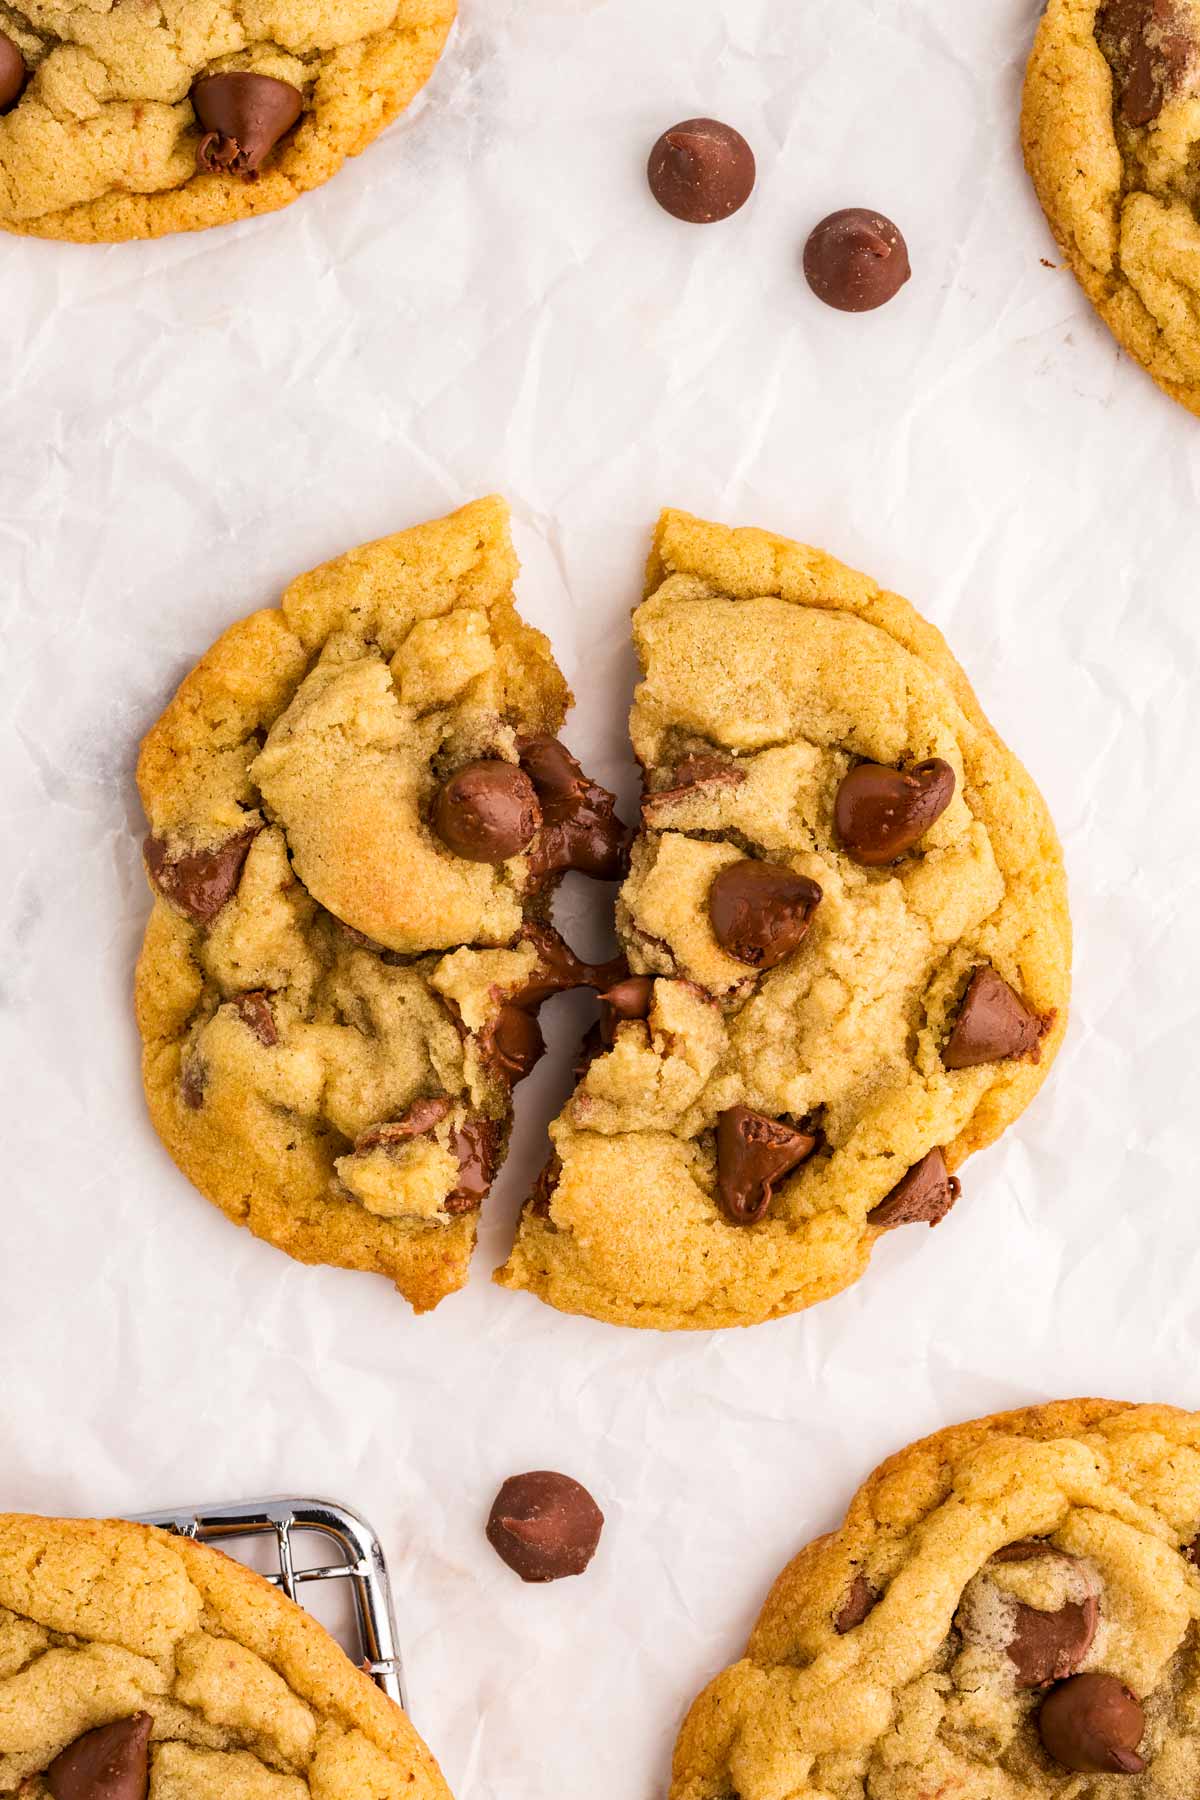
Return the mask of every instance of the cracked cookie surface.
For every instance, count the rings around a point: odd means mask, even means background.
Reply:
[[[330,178],[398,115],[430,78],[454,20],[455,0],[60,0],[20,0],[0,6],[0,90],[6,63],[18,55],[6,105],[0,92],[0,226],[14,232],[85,242],[142,238],[217,225],[277,209]],[[231,109],[209,78],[259,76],[260,90],[249,103],[259,141],[238,162],[207,135],[213,126],[228,127]],[[263,94],[279,106],[272,121],[264,121]],[[233,119],[244,118],[247,103],[233,101]],[[211,118],[205,115],[204,81],[209,80]]]
[[[523,1214],[515,1249],[496,1279],[565,1309],[632,1326],[698,1328],[746,1324],[799,1310],[840,1290],[862,1274],[880,1232],[915,1220],[937,1223],[958,1196],[957,1167],[1019,1116],[1044,1079],[1065,1030],[1071,942],[1061,852],[1043,801],[1025,771],[992,731],[941,636],[906,603],[818,551],[757,531],[733,530],[668,511],[659,525],[634,634],[643,672],[630,725],[646,781],[642,826],[618,905],[618,926],[633,978],[611,991],[577,1091],[551,1130],[553,1156]]]
[[[1121,344],[1168,394],[1200,414],[1200,185],[1196,176],[1200,146],[1200,4],[1195,0],[1049,0],[1038,30],[1025,81],[1021,128],[1026,164],[1056,239],[1072,271]]]
[[[137,776],[150,827],[144,854],[155,899],[135,980],[145,1090],[155,1127],[182,1171],[231,1218],[299,1259],[384,1273],[422,1311],[465,1282],[477,1212],[508,1140],[512,1088],[542,1051],[535,1009],[551,993],[604,977],[576,960],[546,921],[552,888],[565,868],[614,877],[626,839],[606,792],[589,783],[556,738],[571,697],[543,636],[520,621],[511,594],[517,567],[504,504],[494,499],[357,550],[294,581],[279,605],[231,626],[190,674],[143,744]],[[461,856],[438,831],[460,841],[464,821],[484,830]]]
[[[116,1521],[66,1520],[0,1515],[0,1794],[31,1800],[70,1800],[83,1795],[145,1796],[151,1800],[402,1800],[449,1800],[439,1768],[404,1714],[348,1658],[317,1622],[260,1577],[214,1549],[143,1526]],[[81,1766],[94,1765],[100,1748],[110,1786],[81,1780]]]
[[[1081,1399],[1004,1414],[941,1432],[891,1457],[859,1489],[840,1528],[805,1548],[776,1581],[742,1660],[716,1678],[692,1706],[676,1747],[670,1800],[919,1800],[952,1795],[968,1800],[1100,1800],[1123,1792],[1156,1800],[1184,1800],[1200,1785],[1200,1579],[1196,1564],[1200,1514],[1200,1414]]]

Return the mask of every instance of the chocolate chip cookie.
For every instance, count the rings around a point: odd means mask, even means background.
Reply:
[[[804,1794],[831,1800],[926,1800],[935,1795],[1010,1800],[1132,1792],[1177,1800],[1200,1786],[1200,1414],[1080,1399],[1004,1414],[941,1432],[889,1459],[860,1488],[840,1528],[805,1548],[775,1583],[743,1659],[714,1680],[692,1707],[677,1744],[670,1800],[772,1800]]]
[[[1061,851],[1045,806],[1029,777],[993,732],[939,633],[902,600],[816,550],[756,531],[734,531],[669,511],[659,525],[634,634],[643,672],[630,723],[645,782],[641,829],[617,909],[628,972],[606,989],[577,1090],[551,1131],[554,1152],[524,1211],[515,1250],[496,1278],[562,1308],[629,1325],[680,1329],[746,1324],[802,1309],[856,1280],[883,1232],[943,1219],[959,1196],[958,1168],[1023,1112],[1044,1079],[1066,1029],[1071,940]]]
[[[1197,169],[1200,150],[1200,5],[1196,0],[1049,0],[1036,39],[1025,82],[1022,128],[1026,165],[1066,261],[1122,345],[1165,391],[1194,412],[1200,412],[1200,327],[1197,323],[1200,264]]]
[[[279,605],[232,625],[190,674],[143,744],[137,776],[150,825],[144,860],[155,897],[135,983],[146,1093],[155,1127],[182,1171],[233,1219],[300,1259],[384,1273],[422,1311],[464,1283],[479,1207],[507,1144],[512,1088],[542,1053],[536,1008],[554,991],[611,982],[613,971],[580,963],[549,924],[550,895],[567,869],[610,880],[625,868],[627,836],[607,791],[590,782],[557,737],[571,696],[542,635],[520,621],[512,597],[516,566],[504,503],[494,499],[357,550],[293,582]]]
[[[347,157],[358,153],[410,102],[432,74],[455,15],[456,0],[340,0],[336,7],[310,0],[181,0],[169,7],[119,0],[19,0],[0,9],[0,226],[14,232],[86,242],[145,238],[215,225],[278,209],[335,174]]]
[[[0,1516],[0,1793],[32,1800],[325,1800],[449,1800],[437,1765],[403,1713],[350,1661],[316,1621],[254,1573],[205,1545],[126,1522]]]

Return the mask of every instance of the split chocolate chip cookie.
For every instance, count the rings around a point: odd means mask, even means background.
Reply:
[[[817,551],[756,531],[734,531],[669,511],[659,525],[634,634],[643,672],[630,723],[645,782],[642,824],[617,910],[629,975],[606,991],[576,1092],[552,1130],[553,1154],[523,1215],[517,1245],[498,1279],[562,1308],[625,1324],[666,1328],[744,1325],[808,1307],[856,1280],[882,1232],[943,1219],[959,1196],[958,1168],[1023,1112],[1044,1078],[1065,1031],[1071,938],[1060,849],[1044,804],[1025,771],[994,734],[940,635],[906,603]]]
[[[176,0],[168,7],[137,0],[16,0],[0,8],[0,226],[10,231],[83,242],[145,238],[221,224],[277,209],[334,175],[347,157],[361,152],[424,86],[436,64],[456,13],[456,0],[340,0],[336,6],[303,0]]]
[[[581,985],[608,986],[615,972],[580,963],[548,923],[550,896],[565,870],[613,880],[625,869],[627,836],[607,792],[589,781],[557,736],[571,698],[543,635],[522,623],[512,601],[516,566],[504,503],[493,499],[355,551],[293,582],[279,605],[231,626],[190,674],[143,744],[137,775],[150,826],[144,857],[155,899],[136,976],[145,1088],[154,1125],[182,1171],[230,1217],[299,1259],[385,1273],[423,1311],[464,1283],[480,1205],[507,1144],[512,1090],[543,1050],[536,1009],[550,994]]]
[[[0,1515],[0,1795],[29,1800],[324,1800],[450,1800],[439,1769],[405,1715],[350,1660],[315,1620],[257,1575],[214,1549],[149,1528],[117,1521],[64,1520]]]
[[[1122,345],[1168,394],[1200,414],[1200,219],[1200,0],[1048,0],[1026,76],[1022,124],[1026,165],[1065,259]]]
[[[1014,1412],[945,1430],[895,1455],[872,1474],[851,1502],[843,1525],[804,1549],[776,1581],[742,1660],[716,1678],[693,1705],[678,1740],[669,1800],[934,1800],[1095,1800],[1120,1793],[1179,1800],[1200,1790],[1200,1413],[1080,1399]]]

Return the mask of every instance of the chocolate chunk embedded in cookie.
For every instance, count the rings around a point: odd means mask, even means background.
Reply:
[[[622,981],[584,1048],[576,1091],[551,1130],[554,1153],[499,1280],[567,1310],[654,1329],[731,1327],[803,1309],[858,1279],[884,1230],[943,1220],[959,1195],[959,1166],[1019,1116],[1042,1082],[1065,1029],[1071,943],[1061,853],[1043,802],[1021,766],[994,734],[940,636],[907,604],[818,551],[755,531],[735,531],[670,512],[661,520],[634,631],[643,670],[630,725],[645,784],[642,820],[618,902],[617,927],[636,988]]]

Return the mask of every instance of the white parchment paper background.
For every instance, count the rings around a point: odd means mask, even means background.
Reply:
[[[768,1582],[791,1551],[831,1523],[879,1456],[944,1423],[1010,1404],[1087,1391],[1198,1404],[1196,1155],[1200,838],[1195,746],[1200,669],[1195,557],[1199,427],[1120,357],[1054,256],[1014,146],[1020,70],[1036,17],[1027,0],[465,0],[456,39],[421,105],[331,185],[280,216],[156,245],[90,249],[3,240],[0,467],[4,666],[0,701],[5,1188],[0,1250],[0,1506],[88,1513],[313,1488],[359,1506],[382,1532],[392,1561],[414,1713],[461,1800],[634,1800],[662,1794],[677,1717],[701,1682],[738,1651]],[[633,789],[623,722],[634,676],[626,629],[654,516],[664,502],[809,538],[907,594],[944,628],[994,720],[1043,785],[1066,842],[1078,939],[1074,1025],[1051,1087],[1001,1146],[970,1164],[964,1200],[942,1230],[896,1233],[857,1289],[813,1313],[742,1334],[653,1336],[567,1319],[488,1284],[563,1087],[562,1058],[522,1088],[516,1147],[489,1207],[471,1289],[417,1321],[381,1280],[299,1267],[231,1227],[176,1174],[143,1118],[128,988],[146,909],[132,771],[136,741],[192,661],[223,627],[322,558],[495,488],[516,511],[524,611],[548,631],[580,698],[568,739],[599,775]],[[548,1464],[584,1479],[609,1515],[602,1550],[584,1580],[529,1590],[492,1557],[480,1526],[503,1475]],[[759,152],[759,191],[736,220],[704,231],[675,224],[649,201],[641,165],[660,128],[701,111],[736,122]],[[856,320],[820,308],[797,271],[806,229],[828,209],[878,206],[906,231],[916,276],[890,309]],[[559,909],[568,930],[600,943],[603,897],[579,883]],[[551,1032],[565,1052],[574,1030],[563,1002]]]

